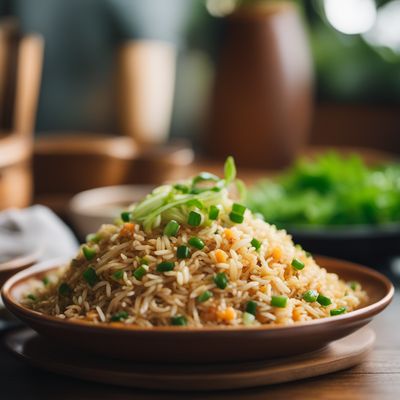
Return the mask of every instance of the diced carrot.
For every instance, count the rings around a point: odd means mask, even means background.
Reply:
[[[122,228],[120,232],[120,236],[132,236],[134,232],[135,225],[132,223],[125,223]]]
[[[215,256],[217,263],[225,263],[227,261],[227,257],[228,257],[226,253],[222,250],[221,249],[217,249],[215,252]]]
[[[295,308],[292,313],[292,317],[294,321],[298,321],[300,320],[302,315],[301,310],[300,308]]]
[[[262,285],[259,289],[262,293],[266,293],[267,289],[268,288],[264,285]]]
[[[282,254],[282,249],[279,247],[275,247],[272,252],[272,256],[275,260],[279,260],[281,258]]]
[[[224,235],[227,240],[231,240],[234,239],[234,235],[231,229],[226,228],[224,231]]]
[[[236,314],[234,309],[232,307],[228,307],[225,311],[225,320],[230,321],[232,321],[235,317]]]
[[[236,314],[235,310],[231,307],[229,307],[224,310],[219,310],[217,311],[217,315],[218,319],[224,321],[228,322],[233,320],[235,318]]]

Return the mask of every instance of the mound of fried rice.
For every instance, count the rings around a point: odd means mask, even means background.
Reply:
[[[55,275],[46,277],[44,283],[38,282],[24,301],[31,309],[63,319],[76,319],[90,321],[94,323],[114,323],[146,327],[170,325],[174,318],[183,317],[186,325],[194,327],[212,326],[273,325],[285,325],[322,318],[331,316],[330,310],[343,308],[348,312],[358,307],[367,297],[361,286],[344,282],[335,274],[328,272],[300,247],[295,245],[287,233],[257,218],[247,209],[242,223],[235,224],[223,216],[206,227],[181,226],[176,236],[165,236],[161,227],[146,234],[138,223],[129,222],[116,225],[103,225],[98,232],[99,242],[89,244],[97,252],[93,260],[87,260],[82,252],[83,246],[74,260]],[[325,306],[316,301],[310,302],[302,298],[308,290],[314,290],[331,300],[331,304]],[[271,296],[284,296],[288,300],[283,308],[271,305]],[[257,304],[253,319],[244,318],[249,300]],[[190,250],[190,255],[183,259],[177,258],[177,247],[185,244]],[[219,288],[215,281],[216,274],[225,272],[227,284],[224,289]],[[202,240],[205,245],[200,251],[187,243],[192,236]],[[164,272],[157,271],[157,266],[165,261],[174,263],[174,269]],[[96,279],[89,284],[83,277],[88,268],[94,270]],[[294,258],[304,264],[304,269],[295,269],[292,264]],[[133,272],[140,267],[145,269],[143,276],[137,279]],[[262,246],[257,249],[250,243],[256,237]],[[206,291],[209,297],[205,300],[200,297]]]

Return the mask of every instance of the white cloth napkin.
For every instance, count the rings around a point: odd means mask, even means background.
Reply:
[[[45,261],[57,258],[68,258],[73,256],[76,252],[78,248],[78,243],[71,230],[48,208],[40,205],[36,205],[29,208],[23,209],[10,209],[0,212],[0,262],[5,261],[14,255],[26,255],[29,253],[36,253],[38,257],[38,261]]]

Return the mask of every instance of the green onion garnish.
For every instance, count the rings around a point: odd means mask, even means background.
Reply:
[[[96,250],[92,248],[85,246],[83,246],[82,251],[85,258],[89,261],[93,259],[96,255]]]
[[[168,236],[168,237],[172,236],[176,236],[177,232],[178,233],[180,226],[175,220],[172,220],[168,222],[164,229],[164,235]]]
[[[174,262],[165,261],[160,263],[159,263],[156,268],[157,272],[166,272],[174,270],[175,264]]]
[[[324,306],[328,306],[332,303],[330,298],[327,297],[320,294],[319,294],[317,298],[317,302],[321,305]]]
[[[191,237],[188,242],[190,245],[200,250],[202,250],[205,246],[204,242],[199,238],[197,237]]]
[[[252,248],[253,246],[257,252],[259,250],[261,246],[261,242],[258,240],[254,238],[251,241]]]
[[[247,302],[245,311],[248,313],[253,314],[251,315],[256,315],[257,303],[251,300]]]
[[[202,218],[201,214],[195,211],[190,211],[187,222],[190,225],[196,227],[200,225],[201,223]]]
[[[171,325],[176,326],[186,326],[187,324],[187,319],[183,316],[176,316],[171,318]]]
[[[111,317],[111,321],[115,322],[120,321],[122,321],[128,318],[129,316],[129,314],[125,311],[121,311],[119,312],[118,312]]]
[[[196,207],[200,209],[202,209],[204,206],[203,202],[197,199],[192,199],[188,201],[187,201],[186,205],[189,207]]]
[[[234,203],[232,207],[232,212],[238,215],[239,215],[243,216],[246,210],[246,207],[240,204],[236,203]]]
[[[125,211],[120,214],[122,215],[120,215],[123,222],[130,222],[132,213],[128,211]]]
[[[227,287],[228,283],[228,279],[225,273],[223,272],[219,273],[218,272],[214,278],[214,282],[218,288],[223,289],[224,289]]]
[[[119,280],[123,278],[124,271],[122,270],[117,270],[119,271],[115,271],[112,276],[114,277],[112,278]]]
[[[185,194],[189,193],[190,189],[187,185],[181,184],[175,184],[174,187],[174,189],[179,191]]]
[[[133,273],[133,275],[137,280],[141,280],[143,276],[147,273],[147,271],[143,266],[139,266]]]
[[[236,169],[234,160],[232,156],[229,156],[226,161],[224,166],[224,170],[225,180],[227,184],[229,184],[234,181],[234,180],[236,176]]]
[[[32,294],[28,294],[26,297],[31,300],[33,301],[37,301],[37,297],[36,296]]]
[[[86,282],[91,286],[93,286],[97,283],[98,279],[98,277],[95,270],[92,266],[89,266],[83,273],[83,277]]]
[[[229,215],[229,217],[232,222],[240,224],[241,223],[244,221],[244,216],[242,215],[237,214],[233,212],[232,211]]]
[[[213,295],[211,291],[207,290],[205,291],[197,297],[197,301],[202,303],[210,299]]]
[[[177,257],[178,259],[182,259],[189,258],[190,256],[190,250],[187,246],[183,245],[177,248]]]
[[[271,306],[275,307],[282,308],[286,307],[288,298],[285,296],[271,296]]]
[[[353,291],[357,289],[359,285],[360,284],[356,281],[352,281],[348,283],[348,284]]]
[[[91,233],[86,236],[86,242],[91,242],[96,243],[100,242],[101,238],[101,235],[97,233]]]
[[[305,264],[303,262],[296,258],[295,257],[292,261],[291,265],[297,270],[302,270],[305,266]]]
[[[58,290],[59,294],[63,296],[68,296],[72,291],[70,287],[67,283],[61,283]]]
[[[335,316],[338,315],[343,314],[347,311],[346,307],[341,307],[339,308],[330,310],[330,314],[331,316]]]
[[[220,180],[219,177],[213,174],[206,172],[201,172],[200,174],[193,178],[192,182],[194,186],[195,185],[200,182],[208,181],[212,181],[217,182]]]
[[[50,279],[46,276],[42,278],[42,283],[43,281],[44,286],[46,286],[50,283]]]
[[[213,205],[211,205],[209,209],[209,213],[208,216],[210,220],[217,220],[217,219],[219,215],[220,210],[217,206]]]
[[[318,292],[315,290],[307,290],[303,295],[303,299],[308,302],[313,302],[317,301],[318,296]]]
[[[252,314],[247,312],[244,312],[243,315],[242,320],[243,318],[243,324],[246,325],[252,325],[255,320],[255,315]]]

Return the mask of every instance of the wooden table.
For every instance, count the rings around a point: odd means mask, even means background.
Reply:
[[[395,299],[388,309],[371,324],[377,335],[377,341],[373,350],[365,361],[359,366],[342,372],[292,383],[252,389],[234,391],[197,393],[168,393],[129,389],[92,383],[55,375],[39,370],[34,369],[17,359],[0,344],[0,399],[4,400],[13,399],[78,399],[136,399],[150,400],[155,399],[221,399],[238,400],[291,399],[295,400],[302,399],[375,400],[394,400],[400,398],[400,293],[397,287]]]

